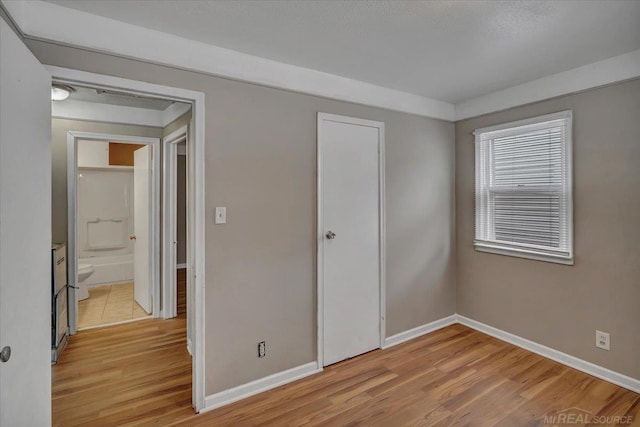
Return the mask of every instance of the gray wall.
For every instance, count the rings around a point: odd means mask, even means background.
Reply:
[[[104,123],[53,118],[52,123],[52,241],[58,243],[67,242],[67,131],[75,131],[131,135],[129,136],[162,137],[162,128]]]
[[[457,312],[463,315],[635,378],[640,378],[640,250],[640,79],[517,108],[456,123]],[[478,252],[473,249],[474,223],[474,129],[568,109],[573,110],[574,226],[575,266],[569,266]],[[611,333],[611,352],[595,348],[595,329]]]
[[[316,113],[320,111],[382,121],[386,124],[387,258],[387,334],[392,335],[455,313],[454,182],[454,127],[452,123],[294,93],[37,41],[30,40],[26,43],[43,63],[201,91],[206,94],[205,204],[206,212],[206,335],[205,339],[206,393],[210,394],[315,360],[316,346],[315,272],[316,182]],[[228,224],[217,226],[213,224],[215,206],[227,206]],[[256,343],[262,339],[267,341],[267,358],[256,358]]]

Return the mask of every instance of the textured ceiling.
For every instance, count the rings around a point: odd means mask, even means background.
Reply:
[[[57,4],[152,29],[242,52],[454,103],[635,50],[640,49],[640,0],[582,1],[300,1],[244,1],[52,0]]]

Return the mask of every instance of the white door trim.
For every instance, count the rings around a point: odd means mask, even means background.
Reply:
[[[177,268],[176,247],[176,237],[177,233],[176,220],[176,210],[177,188],[176,180],[177,174],[177,144],[188,139],[188,125],[185,125],[163,138],[163,186],[162,209],[163,213],[162,240],[163,255],[162,282],[162,315],[164,319],[174,318],[177,314],[177,294],[175,277]],[[192,206],[186,209],[192,210]]]
[[[204,407],[205,387],[204,343],[205,330],[205,230],[205,94],[201,92],[149,83],[54,66],[45,66],[52,76],[52,80],[61,83],[88,85],[92,87],[116,90],[157,98],[171,99],[192,104],[192,116],[191,137],[189,141],[189,152],[193,161],[188,164],[189,173],[194,177],[194,209],[191,215],[194,219],[192,228],[188,236],[194,249],[188,256],[191,277],[194,283],[193,309],[194,327],[194,336],[191,344],[192,354],[192,404],[197,413]]]
[[[154,317],[160,317],[161,313],[160,306],[160,225],[160,218],[159,214],[160,206],[160,138],[141,137],[125,135],[72,131],[67,131],[67,250],[69,286],[68,290],[69,306],[69,327],[71,336],[77,333],[77,306],[76,290],[78,285],[77,272],[77,183],[77,144],[78,140],[86,140],[151,145],[153,149],[152,172],[152,184],[151,199],[153,215],[150,219],[153,232],[151,238],[152,253],[150,257],[151,261],[149,267],[149,281],[152,285],[153,292],[152,311]]]
[[[316,267],[317,277],[317,359],[318,369],[322,370],[324,366],[324,280],[323,276],[324,254],[324,228],[322,212],[322,157],[321,152],[323,122],[327,121],[343,123],[377,128],[379,137],[378,145],[379,161],[378,181],[379,187],[379,244],[380,252],[379,256],[380,300],[379,348],[383,348],[386,331],[386,300],[385,291],[386,287],[385,272],[385,243],[386,239],[385,202],[385,124],[381,122],[338,115],[318,112],[317,117],[317,240],[317,263]]]

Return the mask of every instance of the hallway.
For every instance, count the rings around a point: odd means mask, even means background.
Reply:
[[[52,409],[54,426],[93,425],[138,425],[144,423],[167,423],[171,420],[181,420],[194,415],[191,405],[191,358],[186,349],[186,270],[178,270],[178,317],[170,320],[150,319],[109,327],[83,331],[72,337],[58,364],[52,366]]]

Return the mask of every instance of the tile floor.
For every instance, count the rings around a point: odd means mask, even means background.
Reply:
[[[134,300],[134,293],[133,282],[89,287],[90,298],[78,302],[78,329],[99,326],[127,320],[150,317]]]

